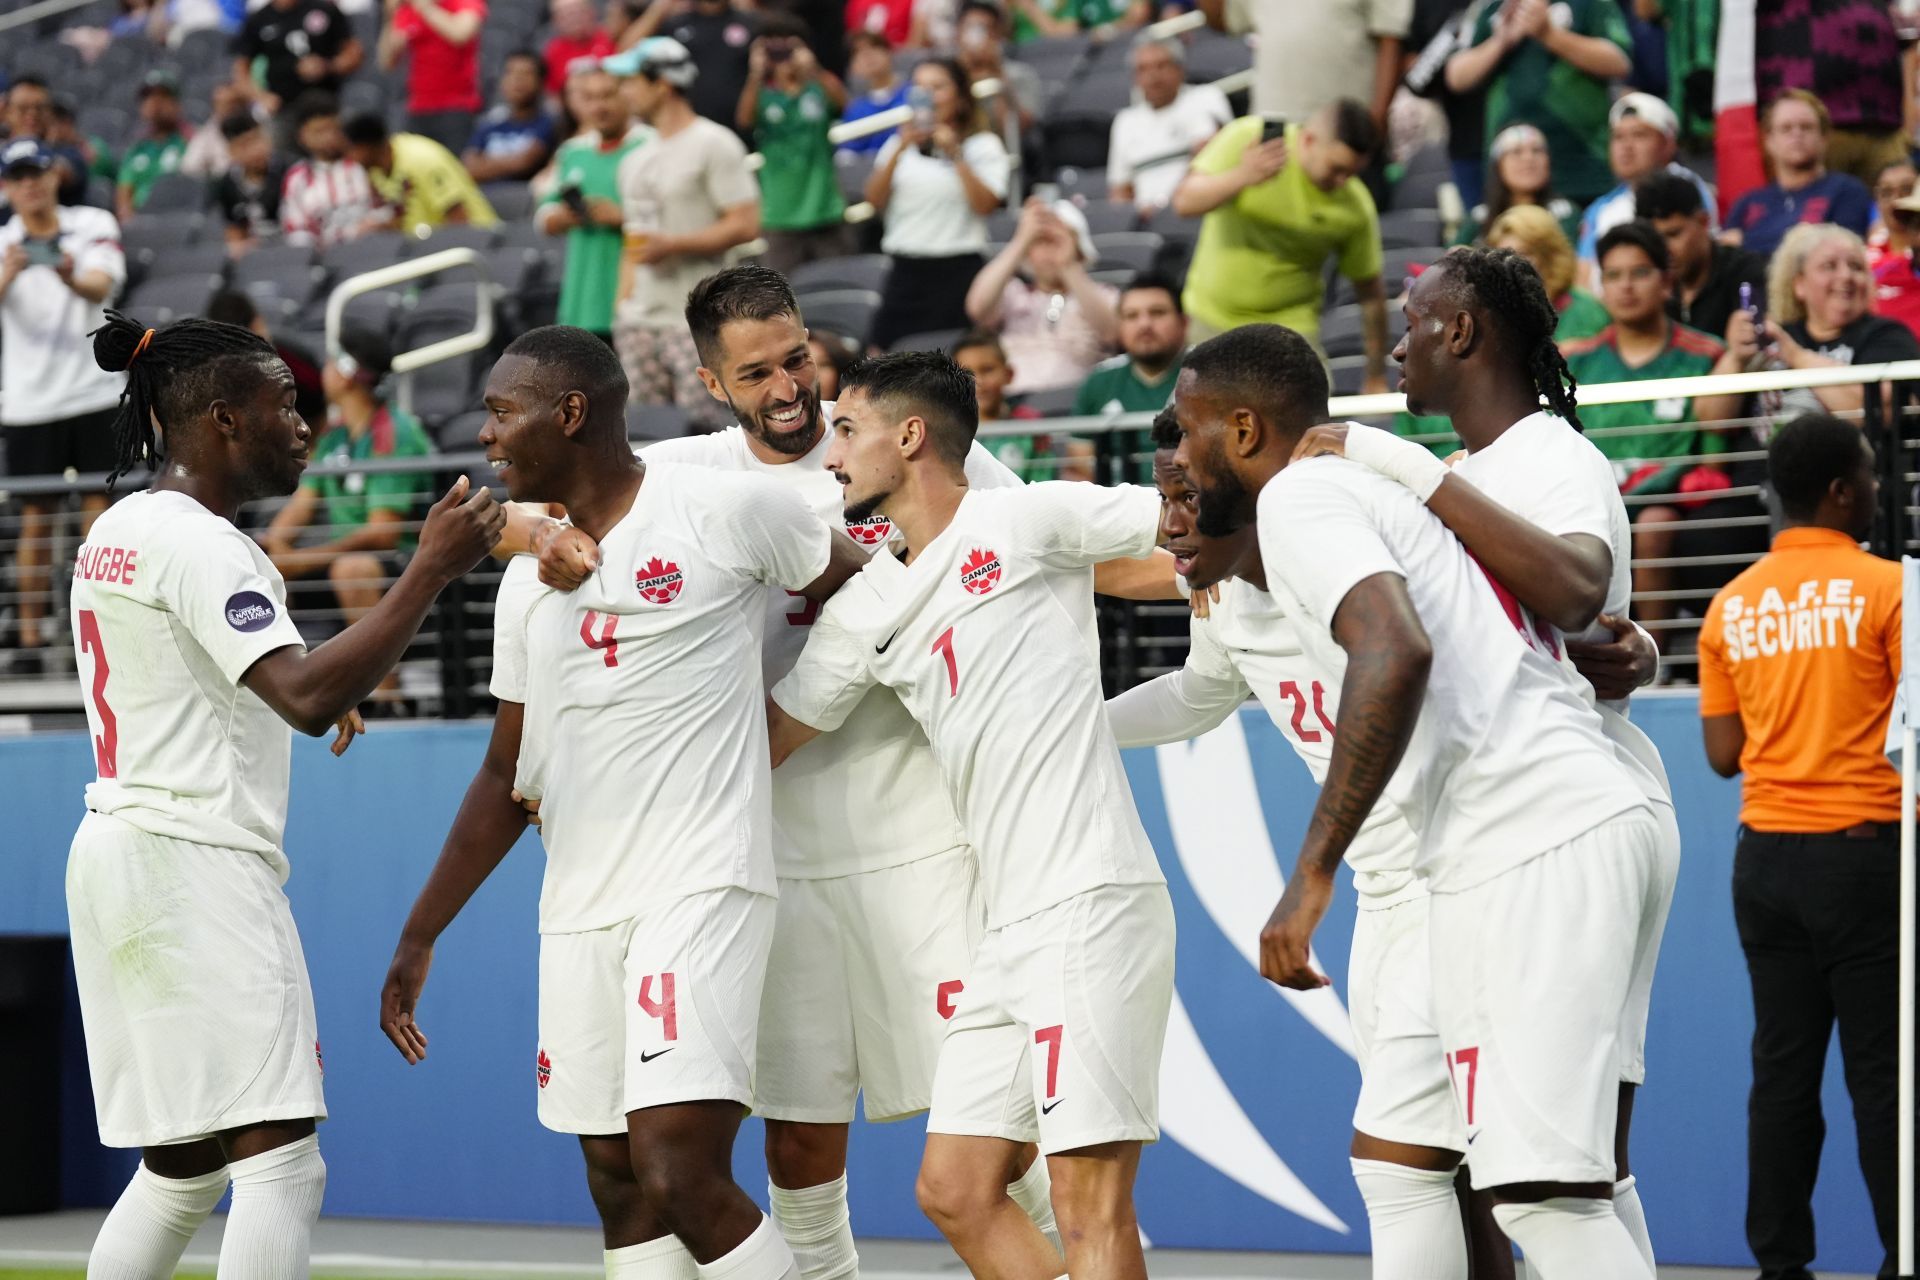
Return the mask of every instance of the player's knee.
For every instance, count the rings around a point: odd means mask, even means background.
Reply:
[[[649,1211],[674,1234],[686,1236],[688,1229],[697,1230],[710,1221],[718,1204],[722,1203],[733,1186],[730,1170],[716,1170],[706,1167],[704,1162],[669,1155],[651,1160],[636,1172],[640,1193]]]
[[[775,1185],[792,1188],[810,1187],[833,1181],[845,1172],[845,1127],[814,1124],[799,1124],[768,1121],[765,1132],[765,1157],[769,1172]]]
[[[981,1176],[978,1171],[947,1162],[923,1162],[915,1186],[916,1200],[923,1213],[945,1234],[964,1233],[969,1225],[990,1214],[1006,1196],[1005,1185],[995,1169],[987,1176]]]

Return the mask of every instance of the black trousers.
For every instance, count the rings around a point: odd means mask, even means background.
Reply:
[[[1820,1093],[1828,1046],[1836,1024],[1859,1144],[1858,1157],[1886,1258],[1879,1275],[1892,1277],[1896,1227],[1897,1173],[1898,823],[1849,834],[1780,834],[1741,829],[1733,872],[1734,915],[1750,975],[1755,1015],[1749,1112],[1747,1236],[1763,1280],[1809,1280],[1817,1246],[1811,1204],[1825,1132]]]

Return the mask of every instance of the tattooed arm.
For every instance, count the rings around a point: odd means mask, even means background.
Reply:
[[[1411,603],[1402,576],[1382,572],[1361,580],[1342,600],[1333,618],[1332,633],[1347,655],[1348,665],[1342,687],[1329,767],[1291,878],[1261,937],[1261,973],[1271,981],[1302,991],[1326,985],[1329,980],[1312,968],[1309,951],[1312,936],[1331,899],[1336,871],[1399,763],[1416,725],[1432,659],[1431,643]]]

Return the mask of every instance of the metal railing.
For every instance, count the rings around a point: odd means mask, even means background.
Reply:
[[[1738,471],[1741,483],[1702,494],[1629,495],[1636,535],[1747,531],[1738,550],[1700,554],[1635,555],[1635,614],[1662,641],[1667,679],[1690,681],[1698,619],[1719,587],[1765,551],[1772,522],[1764,486],[1764,436],[1775,420],[1758,416],[1689,424],[1703,439],[1718,436],[1730,447],[1656,459],[1663,465],[1716,465]],[[1875,394],[1854,414],[1877,447],[1883,479],[1883,507],[1873,546],[1885,556],[1920,547],[1920,408],[1920,362],[1584,386],[1578,394],[1583,406],[1829,386],[1895,384],[1901,395],[1891,419]],[[445,592],[400,670],[396,698],[408,713],[458,717],[487,712],[493,596],[501,566],[487,563]],[[986,422],[979,436],[991,451],[1013,444],[1027,479],[1084,469],[1100,483],[1152,483],[1148,413]],[[1118,690],[1184,661],[1188,626],[1184,605],[1102,601],[1103,660],[1109,686]],[[55,573],[47,604],[50,673],[32,677],[0,677],[0,728],[9,715],[73,717],[82,705],[67,646],[64,573]],[[47,547],[56,569],[70,563],[81,538],[76,500],[105,482],[100,476],[49,476],[0,481],[0,570],[10,569],[19,543],[19,503],[30,500],[65,512]],[[349,464],[329,474],[411,474],[421,477],[401,534],[411,539],[429,502],[459,473],[487,480],[482,453],[462,452],[423,458],[389,458]],[[324,573],[295,583],[290,608],[303,633],[316,643],[337,630],[344,619]],[[1394,395],[1335,397],[1330,406],[1333,417],[1390,426],[1405,398]],[[10,573],[0,579],[0,664],[6,663],[21,596]],[[1673,431],[1676,423],[1591,430],[1596,441]],[[243,512],[242,527],[259,536],[280,503],[260,503]],[[1648,573],[1681,576],[1656,589],[1644,586]],[[405,562],[399,553],[382,557],[389,574]],[[1450,434],[1412,437],[1440,446],[1452,441]],[[1642,518],[1651,508],[1674,511],[1673,517]],[[1688,507],[1703,500],[1718,504],[1711,513]],[[122,491],[140,487],[141,477],[123,480]]]
[[[452,248],[405,260],[344,279],[330,292],[325,311],[326,359],[338,358],[346,307],[355,297],[461,268],[472,268],[476,276],[475,323],[470,330],[392,356],[390,371],[398,380],[397,404],[403,411],[412,412],[412,373],[431,365],[482,351],[492,343],[495,330],[493,281],[484,257],[472,248]]]

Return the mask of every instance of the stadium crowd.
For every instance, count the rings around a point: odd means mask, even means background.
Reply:
[[[629,374],[639,437],[716,429],[732,416],[703,386],[681,308],[690,286],[728,262],[755,255],[791,276],[826,363],[871,350],[942,348],[974,367],[986,420],[1158,410],[1168,401],[1185,346],[1248,322],[1278,321],[1316,341],[1338,394],[1386,391],[1405,284],[1454,242],[1512,248],[1537,267],[1562,317],[1557,338],[1580,383],[1920,358],[1912,35],[1889,0],[1758,8],[1753,53],[1766,184],[1715,189],[1704,151],[1717,3],[1517,0],[1199,0],[1199,18],[1166,26],[1188,3],[880,0],[742,7],[733,0],[389,0],[119,1],[58,15],[6,41],[0,249],[0,472],[12,476],[103,472],[104,417],[118,390],[85,360],[83,338],[110,305],[146,321],[219,314],[269,332],[303,378],[303,413],[344,460],[472,448],[480,355],[429,367],[394,405],[371,369],[472,323],[474,291],[453,272],[358,297],[330,359],[323,310],[340,280],[446,246],[481,249],[495,286],[499,340],[554,319],[606,336]],[[1637,607],[1660,637],[1768,545],[1761,450],[1772,426],[1810,408],[1862,409],[1857,386],[1762,397],[1663,397],[1584,413],[1634,506]],[[8,661],[28,673],[45,667],[55,500],[28,496],[20,504]],[[370,571],[365,555],[405,553],[371,517],[418,518],[418,501],[377,507],[361,477],[314,477],[350,500],[314,524],[333,534],[302,573]],[[995,446],[1021,475],[1115,479],[1092,440],[1057,431],[999,439]],[[266,541],[288,558],[303,535],[278,521]],[[1402,432],[1446,433],[1446,423],[1402,415]],[[381,390],[378,417],[351,400]]]

